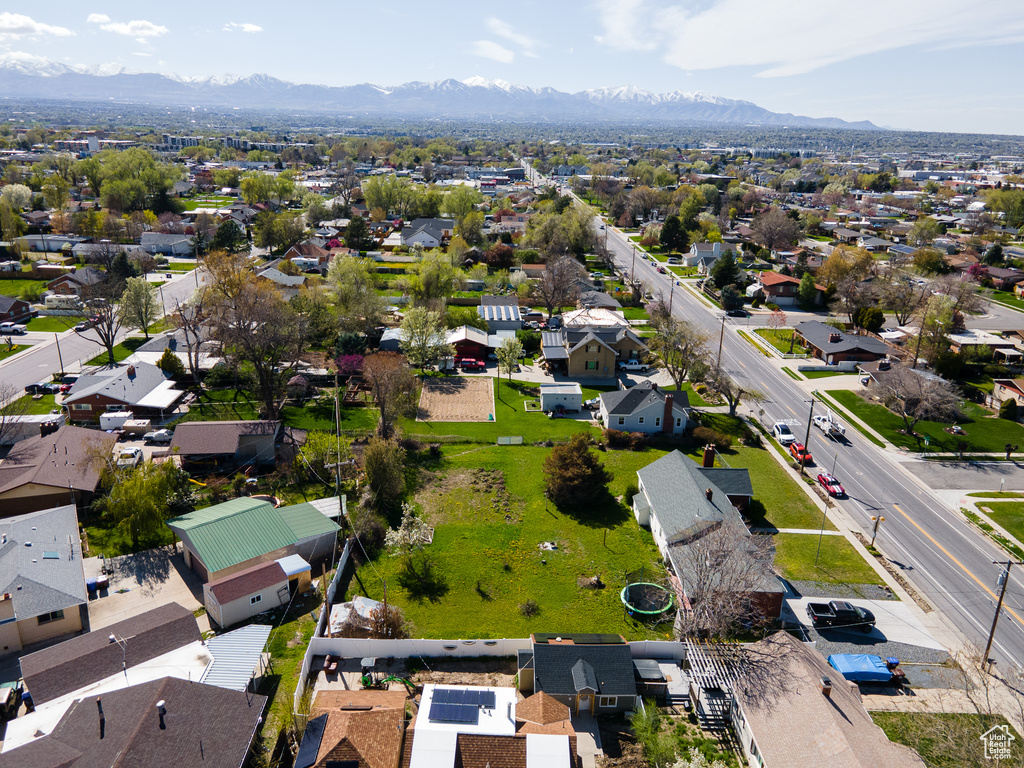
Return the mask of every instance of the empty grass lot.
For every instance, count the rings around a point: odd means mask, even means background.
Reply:
[[[985,754],[985,744],[979,736],[995,726],[1009,723],[1003,716],[967,713],[879,712],[872,712],[871,717],[891,741],[908,746],[916,750],[929,768],[988,768],[995,765],[1019,765],[1019,753],[1021,738],[1014,728],[1010,725],[1011,738],[1016,740],[1011,749],[1012,759],[1003,761],[990,759]],[[956,688],[956,674],[951,674],[951,680]]]
[[[776,534],[774,538],[776,548],[775,565],[780,574],[788,580],[811,581],[830,583],[883,584],[882,580],[846,539],[839,536],[822,536],[820,556],[816,567],[815,556],[818,545],[818,536],[813,533],[803,534]]]
[[[790,353],[803,355],[807,355],[807,349],[800,344],[798,340],[792,344],[792,351],[791,348],[791,342],[796,336],[795,331],[788,329],[765,329],[757,329],[753,332],[771,345],[781,353],[786,354]]]
[[[1024,502],[983,502],[979,504],[990,518],[1018,540],[1024,540]]]
[[[870,403],[849,390],[829,390],[825,393],[833,398],[894,445],[914,451],[929,452],[956,453],[960,443],[966,444],[963,452],[1002,453],[1006,443],[1024,444],[1024,428],[1019,424],[991,416],[988,411],[970,402],[965,402],[962,410],[965,417],[958,422],[967,435],[955,435],[944,431],[948,424],[930,421],[919,421],[914,428],[917,433],[929,437],[929,445],[925,446],[923,438],[919,444],[916,438],[897,432],[904,427],[904,420],[881,405]]]
[[[668,628],[657,634],[624,617],[619,595],[625,572],[645,567],[660,573],[659,557],[650,534],[639,527],[628,508],[610,497],[580,513],[563,512],[544,500],[542,463],[551,449],[530,446],[484,447],[458,445],[445,447],[442,458],[431,469],[436,476],[416,497],[434,528],[433,542],[425,550],[432,556],[441,585],[426,596],[413,596],[422,583],[402,578],[403,558],[385,554],[357,571],[371,598],[383,598],[382,578],[387,581],[389,597],[415,626],[414,636],[433,638],[522,637],[537,631],[582,632],[620,632],[630,639],[661,637]],[[614,473],[611,492],[620,494],[635,477],[635,470],[664,454],[651,450],[640,452],[610,451],[599,454],[606,467]],[[491,486],[484,489],[472,478],[482,471],[492,478],[498,472],[507,495]],[[599,575],[607,587],[601,589],[582,589],[576,580]],[[519,607],[532,599],[540,609],[532,618],[524,616]],[[543,551],[537,545],[548,540],[558,543],[558,551]],[[352,580],[349,595],[359,592],[358,581]],[[494,505],[495,498],[508,500],[508,508]]]
[[[46,289],[47,280],[18,279],[5,278],[0,280],[0,295],[19,297],[25,293],[37,295]]]

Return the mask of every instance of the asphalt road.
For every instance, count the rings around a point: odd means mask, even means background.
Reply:
[[[23,392],[25,386],[43,380],[48,380],[51,374],[60,370],[75,371],[84,363],[104,350],[93,332],[77,333],[70,329],[61,333],[28,334],[24,337],[15,337],[15,342],[22,338],[37,342],[31,349],[0,362],[0,382],[14,386],[17,395]],[[176,277],[165,283],[157,295],[168,312],[172,311],[177,301],[185,302],[192,294],[202,277],[196,270]],[[118,336],[119,341],[129,334],[123,330]]]
[[[899,456],[879,450],[851,427],[843,444],[837,443],[812,430],[807,446],[823,467],[834,470],[850,496],[838,503],[869,536],[872,514],[885,517],[876,544],[916,588],[968,638],[983,647],[993,618],[1001,568],[992,561],[1008,559],[1006,553],[978,534],[931,491],[931,486],[898,462]],[[600,232],[619,266],[634,275],[655,295],[672,296],[673,315],[692,322],[710,335],[714,355],[721,337],[721,365],[734,379],[765,394],[766,399],[751,410],[766,425],[786,419],[802,440],[809,420],[810,394],[735,333],[737,326],[751,322],[724,317],[722,310],[710,308],[683,288],[671,288],[671,281],[637,252],[635,258],[633,244],[624,234],[610,227]],[[1002,667],[1024,660],[1024,568],[1013,569],[992,653]],[[999,487],[995,473],[986,476]],[[815,413],[826,410],[818,403]]]

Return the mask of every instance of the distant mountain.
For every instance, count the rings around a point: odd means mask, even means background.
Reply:
[[[655,94],[632,86],[588,90],[572,94],[548,88],[532,88],[476,77],[462,81],[412,82],[392,87],[363,84],[338,87],[290,83],[265,74],[236,77],[187,78],[157,73],[133,73],[117,68],[76,69],[38,56],[0,57],[0,95],[10,98],[36,98],[82,101],[108,101],[155,105],[288,109],[340,113],[361,116],[386,115],[448,119],[465,118],[484,120],[645,120],[775,126],[881,130],[868,121],[849,122],[834,118],[818,118],[774,113],[747,101],[728,99],[700,92]]]

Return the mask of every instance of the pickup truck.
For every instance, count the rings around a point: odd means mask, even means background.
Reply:
[[[834,440],[839,440],[845,436],[845,427],[830,416],[822,415],[815,415],[813,418],[814,425],[824,433],[828,437]]]
[[[866,633],[870,632],[875,624],[875,618],[872,612],[844,601],[830,601],[826,603],[808,603],[806,608],[807,614],[812,624],[816,629],[834,627],[858,627]]]
[[[0,323],[0,335],[24,335],[27,331],[27,326],[10,322]]]

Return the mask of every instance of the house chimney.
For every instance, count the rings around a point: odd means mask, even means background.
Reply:
[[[715,446],[712,444],[707,444],[704,448],[702,466],[704,468],[714,468],[715,452]]]
[[[832,689],[832,683],[829,677],[821,677],[821,689],[822,693],[826,698],[830,698]]]
[[[136,375],[136,370],[134,365],[130,365],[127,370],[127,374],[130,379]]]
[[[664,433],[671,434],[673,430],[674,421],[673,408],[674,396],[669,393],[665,394],[664,410],[662,422],[662,430]]]
[[[841,342],[842,338],[841,334],[837,332],[832,332],[829,336],[829,343],[833,344]]]
[[[713,499],[713,492],[711,488],[710,487],[706,489],[705,494],[708,501],[712,501]]]

